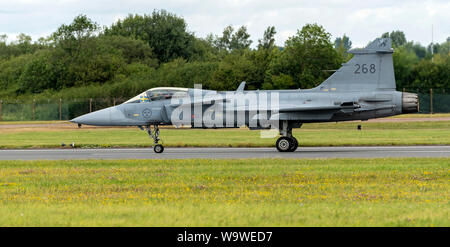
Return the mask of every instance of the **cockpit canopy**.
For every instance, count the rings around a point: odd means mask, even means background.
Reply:
[[[166,87],[159,87],[157,88],[153,88],[146,91],[136,96],[125,102],[126,103],[142,103],[155,101],[159,100],[163,100],[170,99],[173,97],[178,97],[176,98],[184,97],[186,96],[188,92],[188,88]]]

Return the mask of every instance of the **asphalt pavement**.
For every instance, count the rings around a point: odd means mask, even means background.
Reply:
[[[82,149],[78,148],[70,149],[26,149],[20,150],[16,149],[0,150],[0,160],[60,160],[83,159],[186,159],[191,158],[214,159],[262,158],[376,158],[399,157],[450,157],[450,146],[379,146],[359,147],[299,147],[296,152],[288,153],[280,153],[274,148],[176,148],[166,147],[164,152],[159,154],[153,152],[153,148],[126,148]]]

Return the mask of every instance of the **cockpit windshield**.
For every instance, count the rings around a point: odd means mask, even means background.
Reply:
[[[188,89],[186,88],[164,87],[166,88],[160,87],[162,88],[153,88],[146,91],[140,94],[125,102],[126,103],[142,103],[160,100],[170,99],[173,97],[185,97],[187,94]]]

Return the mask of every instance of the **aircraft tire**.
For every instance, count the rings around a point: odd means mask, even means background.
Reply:
[[[298,147],[298,142],[296,138],[294,137],[290,138],[291,140],[291,145],[292,145],[290,149],[289,148],[289,152],[294,152]]]
[[[278,139],[276,142],[276,147],[279,152],[289,152],[291,148],[293,143],[292,142],[290,139],[291,138],[285,137],[284,136],[279,138]]]
[[[160,144],[158,144],[154,146],[154,152],[157,153],[162,153],[164,151],[164,147]]]

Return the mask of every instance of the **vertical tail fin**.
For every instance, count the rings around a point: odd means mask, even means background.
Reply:
[[[395,90],[396,88],[393,64],[392,56],[393,50],[391,47],[391,40],[388,38],[377,38],[363,49],[353,49],[348,52],[354,54],[354,56],[350,61],[346,63],[330,77],[317,87],[319,90],[332,91],[363,91],[386,90]]]

